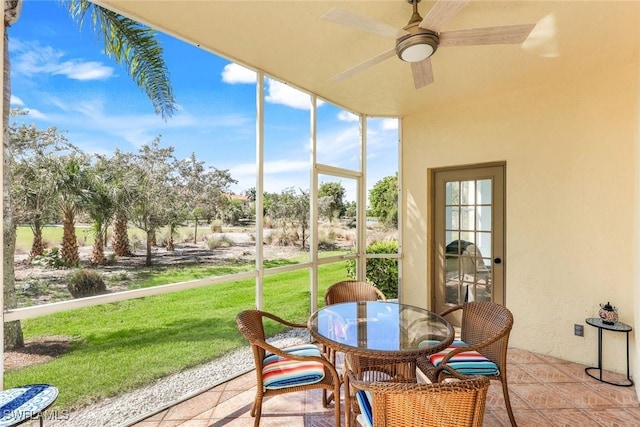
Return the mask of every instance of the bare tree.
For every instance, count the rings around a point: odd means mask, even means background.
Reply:
[[[13,201],[13,213],[16,223],[28,224],[33,232],[33,239],[30,254],[31,258],[43,254],[44,246],[42,231],[44,225],[52,220],[57,213],[54,207],[54,202],[57,196],[52,185],[52,171],[56,156],[63,150],[69,150],[71,146],[55,127],[51,127],[45,130],[39,130],[33,125],[18,125],[14,123],[9,127],[10,147],[11,196]]]
[[[175,176],[173,174],[176,168],[176,161],[173,155],[173,147],[163,148],[159,147],[160,137],[156,137],[150,146],[145,144],[134,158],[131,167],[136,183],[130,218],[135,225],[146,233],[146,258],[145,262],[147,266],[152,265],[152,244],[157,230],[168,223],[171,216],[176,196],[173,185]]]

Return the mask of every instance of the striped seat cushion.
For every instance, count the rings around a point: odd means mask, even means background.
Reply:
[[[360,414],[357,418],[361,425],[368,427],[373,427],[372,401],[372,395],[370,391],[365,391],[361,390],[356,393],[356,399],[360,409]]]
[[[267,354],[263,360],[263,383],[265,389],[278,389],[287,387],[311,384],[321,381],[325,375],[324,365],[316,361],[304,361],[288,359],[275,354]],[[283,349],[285,352],[299,356],[320,356],[321,352],[315,345],[307,344],[303,344]]]
[[[498,375],[499,371],[498,366],[477,351],[468,351],[457,354],[447,361],[447,365],[454,369],[458,372],[465,375]],[[449,352],[461,347],[469,347],[464,341],[455,340],[449,347],[442,351],[429,356],[430,362],[436,367],[440,365],[443,359]]]

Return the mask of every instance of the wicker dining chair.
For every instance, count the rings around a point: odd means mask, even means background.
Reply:
[[[506,409],[512,426],[517,426],[510,401],[507,378],[507,355],[509,335],[514,321],[512,313],[505,307],[499,304],[487,301],[475,301],[457,305],[441,313],[443,317],[458,310],[462,310],[462,322],[460,330],[460,340],[454,342],[446,349],[441,352],[417,359],[416,366],[433,382],[439,382],[446,377],[466,378],[479,375],[501,382]]]
[[[325,305],[330,305],[348,302],[387,300],[385,294],[373,285],[365,281],[349,280],[344,280],[335,283],[326,289],[324,296]],[[322,349],[331,362],[335,365],[336,359],[336,353],[329,348]]]
[[[365,281],[351,280],[343,280],[333,284],[325,291],[324,300],[326,306],[336,304],[348,302],[371,301],[377,301],[379,300],[386,301],[386,295],[372,284]],[[332,349],[325,346],[322,350],[326,356],[335,366],[337,353]],[[326,390],[323,394],[326,394]]]
[[[424,384],[401,382],[371,382],[358,380],[352,371],[348,371],[347,376],[356,397],[360,411],[359,419],[364,426],[380,427],[384,426],[405,427],[482,427],[487,395],[490,380],[485,377],[478,377],[431,384]]]
[[[298,345],[285,348],[278,348],[267,342],[264,327],[264,319],[269,319],[289,327],[306,329],[306,325],[291,323],[275,315],[257,310],[246,310],[236,315],[236,322],[239,330],[249,342],[253,352],[257,382],[256,396],[251,409],[251,416],[255,417],[254,426],[259,426],[262,409],[262,404],[264,397],[313,389],[323,389],[323,406],[328,407],[326,391],[332,391],[334,397],[335,423],[336,427],[340,427],[340,392],[341,380],[333,364],[324,357],[319,349],[313,344]]]
[[[371,284],[365,281],[349,280],[344,280],[331,285],[325,292],[324,297],[325,305],[329,305],[346,302],[369,301],[386,300],[386,296],[377,288]]]

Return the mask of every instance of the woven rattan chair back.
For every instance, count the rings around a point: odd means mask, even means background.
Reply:
[[[348,302],[367,301],[386,300],[385,295],[377,288],[371,284],[364,281],[348,280],[335,283],[326,290],[324,297],[325,305],[330,305],[340,303]]]
[[[483,423],[489,379],[485,377],[480,377],[464,380],[440,383],[426,384],[387,382],[368,382],[356,380],[354,374],[349,372],[349,382],[355,391],[369,391],[372,395],[372,407],[373,427],[389,426],[400,427],[481,427]]]
[[[306,325],[292,323],[270,313],[257,310],[246,310],[236,315],[236,323],[240,332],[250,343],[253,354],[257,381],[256,396],[251,411],[251,416],[255,417],[254,426],[259,426],[262,409],[262,404],[264,397],[313,389],[323,389],[323,406],[328,407],[327,391],[331,391],[335,401],[335,425],[340,427],[340,390],[341,380],[333,364],[323,357],[317,356],[298,356],[289,354],[267,342],[264,325],[264,320],[269,319],[291,328],[299,328],[306,329]],[[324,378],[319,382],[303,385],[293,385],[288,387],[275,389],[265,388],[263,378],[263,361],[267,353],[276,354],[289,359],[304,361],[312,360],[322,363],[324,367]]]
[[[498,365],[501,371],[506,368],[506,360],[509,336],[513,325],[513,317],[511,312],[505,307],[496,303],[485,301],[480,301],[476,302],[469,302],[462,305],[462,323],[460,331],[460,335],[462,340],[471,346],[477,345],[492,339],[492,343],[483,345],[477,350],[486,357]]]
[[[500,370],[498,375],[488,375],[487,377],[501,382],[506,407],[512,426],[517,426],[510,402],[507,379],[507,354],[509,337],[514,321],[512,313],[505,307],[499,304],[487,301],[476,301],[465,303],[452,307],[440,314],[444,316],[462,309],[462,321],[460,329],[460,339],[469,345],[468,349],[477,351],[496,364]],[[446,368],[446,359],[437,370],[427,361],[419,358],[416,365],[433,381],[440,381],[451,368]]]

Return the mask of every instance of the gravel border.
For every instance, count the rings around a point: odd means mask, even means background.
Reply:
[[[95,427],[129,426],[141,421],[165,409],[212,388],[223,382],[236,377],[254,369],[253,357],[249,346],[229,353],[208,363],[158,380],[153,384],[117,397],[106,399],[100,402],[66,414],[58,414],[58,419],[47,420],[47,426]],[[289,346],[294,344],[311,342],[310,335],[306,329],[294,329],[271,337],[268,341],[278,346]]]

